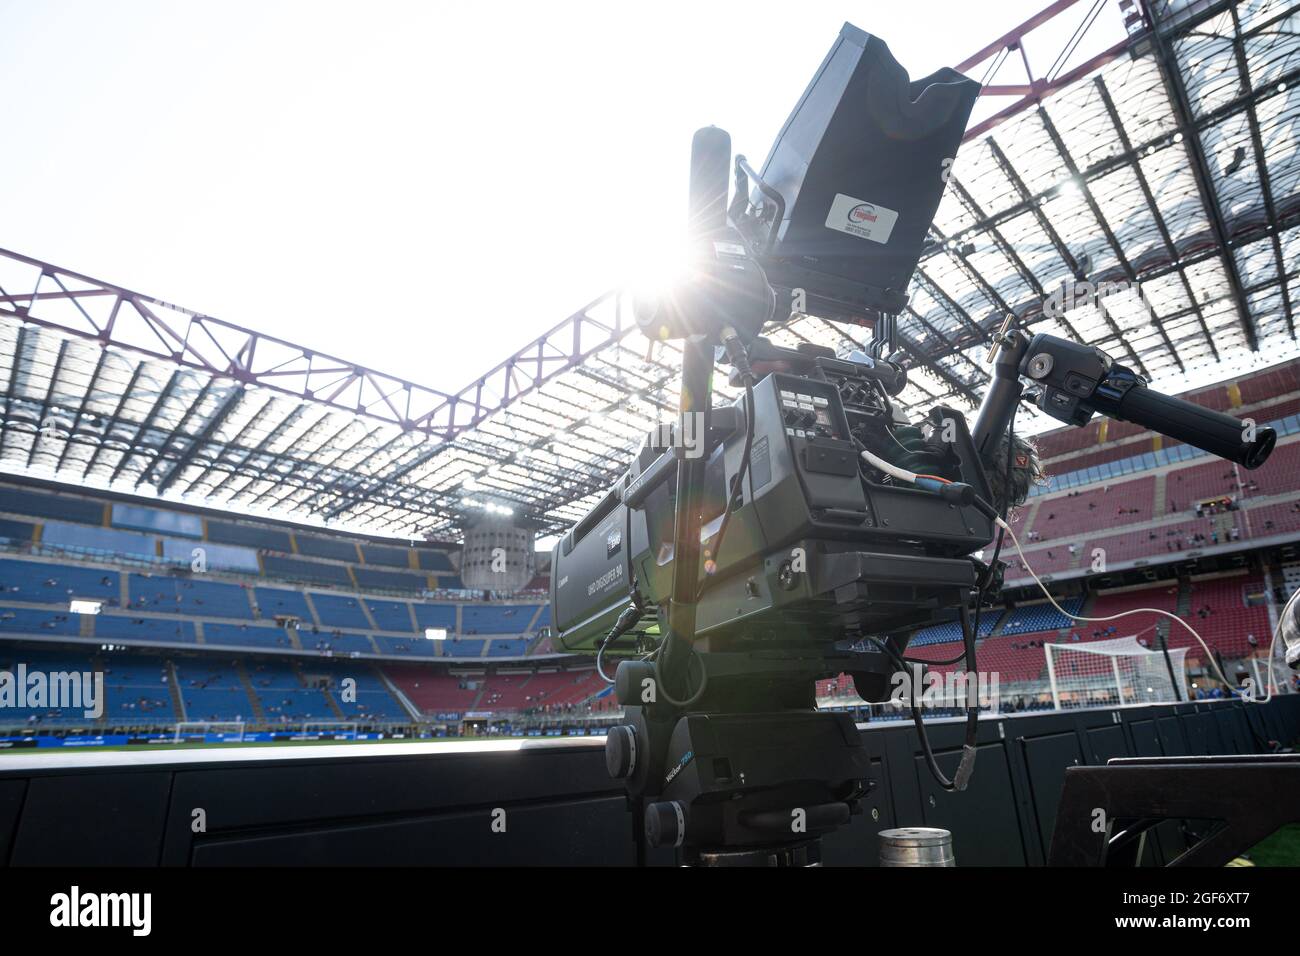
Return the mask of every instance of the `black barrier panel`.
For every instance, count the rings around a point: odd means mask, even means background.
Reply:
[[[1052,795],[1059,795],[1063,782],[1066,767],[1084,762],[1078,735],[1074,733],[1062,733],[1026,740],[1024,746],[1029,779],[1034,798],[1035,814],[1039,836],[1044,845],[1049,845],[1051,833],[1055,823],[1057,807]]]
[[[134,866],[153,866],[158,864],[162,832],[160,825],[167,812],[170,771],[109,773],[90,776],[70,775],[37,776],[29,782],[11,853],[11,864],[21,866],[47,865]]]
[[[958,793],[944,791],[935,783],[922,757],[915,757],[912,764],[924,795],[921,825],[946,829],[953,833],[953,851],[957,861],[978,860],[985,865],[1028,865],[1028,855],[1020,837],[1014,802],[1008,798],[1012,790],[1012,778],[1004,744],[985,744],[978,748],[977,769],[966,791]],[[935,755],[943,774],[951,779],[959,763],[960,751]]]
[[[217,751],[0,754],[0,860],[10,864],[249,865],[441,864],[634,865],[633,814],[618,784],[607,776],[601,741],[583,738],[516,743],[333,745]],[[1040,864],[1046,859],[1065,770],[1077,764],[1099,765],[1114,757],[1261,752],[1279,734],[1290,743],[1300,722],[1300,697],[1288,696],[1263,705],[1229,702],[1002,717],[980,721],[976,771],[967,791],[956,795],[938,789],[923,762],[916,730],[908,721],[868,725],[861,733],[871,761],[871,789],[858,815],[824,842],[827,865],[876,865],[880,829],[925,824],[952,829],[957,865]],[[962,736],[961,720],[930,724],[931,739],[942,770],[954,772]],[[1177,822],[1170,821],[1148,835],[1144,862],[1164,862],[1187,845]],[[671,851],[650,852],[650,865],[672,865]]]
[[[1116,723],[1106,726],[1090,728],[1085,731],[1085,751],[1088,763],[1095,765],[1103,765],[1111,758],[1132,755],[1122,727]]]
[[[27,781],[22,779],[0,779],[0,863],[10,860],[10,850],[18,822],[23,801],[27,788]]]

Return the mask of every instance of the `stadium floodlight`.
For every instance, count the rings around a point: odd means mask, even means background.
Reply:
[[[101,602],[81,599],[74,599],[70,601],[69,608],[70,613],[85,615],[95,615],[99,614],[102,606]]]
[[[441,627],[429,627],[424,630],[424,635],[427,640],[438,641],[445,641],[448,636],[448,629]]]

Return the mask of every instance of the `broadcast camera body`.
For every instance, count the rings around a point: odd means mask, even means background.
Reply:
[[[732,153],[722,130],[701,130],[693,143],[690,215],[695,269],[670,296],[637,300],[637,320],[649,337],[685,340],[680,418],[650,433],[624,475],[554,548],[550,599],[557,643],[567,650],[620,659],[614,683],[627,720],[607,735],[607,764],[645,814],[638,842],[680,849],[683,862],[718,865],[795,865],[818,861],[820,836],[847,822],[873,783],[856,727],[848,715],[815,710],[815,681],[846,671],[865,700],[884,700],[914,631],[939,621],[961,621],[968,670],[976,668],[971,611],[1000,588],[1001,566],[982,557],[1032,463],[1012,455],[1011,423],[1027,377],[1036,384],[1040,409],[1070,424],[1083,425],[1095,411],[1134,421],[1253,468],[1263,462],[1276,437],[1221,414],[1149,391],[1140,378],[1096,348],[1005,327],[996,338],[992,382],[973,428],[954,408],[935,406],[920,422],[909,422],[896,401],[908,378],[893,349],[893,325],[944,187],[945,159],[955,154],[979,86],[949,69],[912,83],[882,42],[847,24],[785,126],[760,175]],[[872,347],[841,357],[822,347],[778,348],[758,333],[802,300],[810,314],[874,327]],[[948,782],[925,744],[932,772],[947,789],[963,789],[973,768],[976,707],[969,708],[963,761]],[[712,375],[720,362],[745,393],[733,403],[711,407]],[[739,188],[727,203],[731,175]]]

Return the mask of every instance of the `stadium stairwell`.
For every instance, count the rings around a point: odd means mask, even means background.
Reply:
[[[249,676],[243,661],[236,661],[235,666],[239,680],[249,700],[252,711],[259,724],[267,724],[266,714],[258,694]]]
[[[166,660],[165,667],[167,678],[167,685],[172,704],[179,721],[184,722],[189,720],[184,702],[183,695],[180,691],[178,674],[175,665],[171,660]]]

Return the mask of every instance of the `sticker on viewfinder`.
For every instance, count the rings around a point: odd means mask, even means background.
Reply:
[[[854,236],[883,244],[887,243],[898,218],[898,213],[891,209],[842,194],[837,194],[830,209],[825,225],[829,228]]]

